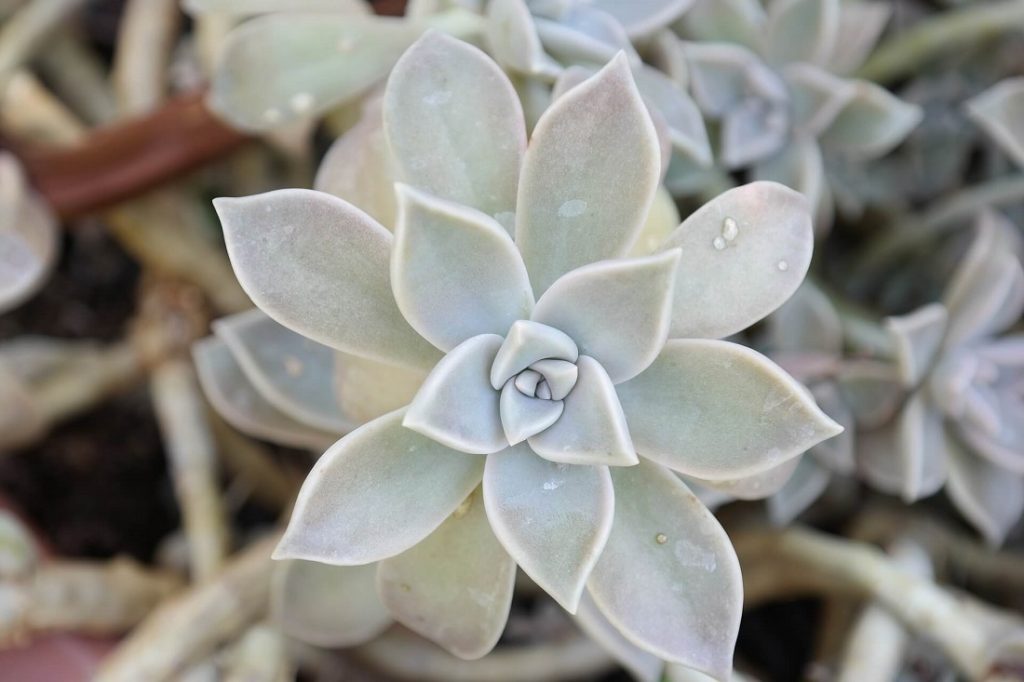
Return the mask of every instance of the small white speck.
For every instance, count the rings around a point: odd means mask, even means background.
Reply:
[[[300,92],[292,96],[290,100],[290,105],[294,112],[301,114],[309,112],[313,107],[315,103],[313,95],[307,92]]]
[[[423,102],[426,104],[435,106],[443,104],[449,101],[452,97],[452,91],[444,90],[439,90],[423,97]]]
[[[566,218],[577,217],[583,214],[587,208],[587,202],[579,199],[573,199],[563,203],[558,210],[558,216]]]
[[[726,245],[726,240],[721,236],[716,236],[712,242],[713,248],[720,251],[725,249]]]
[[[557,480],[548,480],[543,485],[543,489],[549,491],[558,489],[563,483],[563,481]]]
[[[738,236],[739,228],[738,224],[734,218],[726,217],[723,222],[722,227],[722,235],[726,241],[733,241]]]
[[[656,544],[662,545],[666,543],[668,539],[666,534],[662,533],[658,533],[655,537]]]
[[[283,118],[282,113],[277,109],[271,108],[264,111],[263,116],[265,121],[272,124],[280,122]]]
[[[789,266],[788,262],[784,260],[780,260],[777,264],[777,268],[780,272],[784,272],[788,270]]]

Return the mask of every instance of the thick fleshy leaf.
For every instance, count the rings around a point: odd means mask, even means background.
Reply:
[[[335,351],[308,339],[280,325],[257,309],[216,320],[213,324],[214,331],[228,346],[234,358],[248,379],[264,398],[276,408],[293,419],[325,431],[341,434],[354,428],[355,424],[343,415],[336,399],[332,378]]]
[[[655,33],[645,45],[645,60],[682,90],[687,91],[689,87],[689,68],[682,39],[672,29],[665,29]]]
[[[339,137],[326,153],[318,169],[313,189],[331,194],[347,201],[366,213],[388,229],[393,229],[397,212],[394,185],[396,173],[384,134],[380,99],[375,99],[367,104],[358,123]]]
[[[578,380],[578,369],[575,363],[557,359],[544,359],[531,364],[531,369],[539,373],[548,387],[552,400],[562,400],[572,389]]]
[[[765,53],[770,62],[777,64],[797,62],[807,62],[813,64],[824,64],[830,57],[836,43],[842,37],[837,34],[839,26],[839,0],[774,0],[769,4],[765,40]]]
[[[545,359],[559,359],[575,363],[579,355],[579,350],[575,342],[564,332],[534,321],[519,320],[512,325],[502,345],[495,358],[489,374],[492,388],[499,391],[509,379],[536,362]]]
[[[689,61],[691,77],[691,88],[696,102],[704,113],[713,118],[719,118],[723,116],[752,94],[752,86],[760,82],[755,78],[766,70],[757,55],[744,47],[728,43],[686,43],[685,52]],[[777,93],[766,91],[762,94],[778,94],[780,99],[785,97],[784,90]]]
[[[1019,165],[1024,166],[1024,76],[1004,80],[967,102],[966,106],[969,116]]]
[[[584,593],[575,614],[575,622],[590,638],[597,642],[610,654],[639,682],[659,682],[665,664],[655,655],[637,646],[627,639],[623,635],[601,612],[588,594]]]
[[[492,650],[504,630],[511,604],[517,566],[493,533],[478,489],[427,538],[410,549],[378,564],[378,586],[383,602],[399,622],[463,659],[478,659]]]
[[[801,457],[798,466],[782,488],[766,501],[768,513],[773,523],[780,525],[788,525],[813,503],[825,490],[831,477],[829,471],[823,467],[812,457]]]
[[[499,417],[499,394],[489,383],[491,367],[503,340],[497,335],[485,334],[470,338],[448,353],[429,375],[411,403],[403,423],[405,427],[462,452],[477,454],[486,454],[498,451],[508,446]]]
[[[219,415],[234,427],[247,434],[287,446],[322,450],[337,438],[337,433],[321,431],[290,417],[277,409],[261,395],[242,370],[228,346],[220,339],[210,337],[194,343],[193,355],[203,392]]]
[[[0,314],[15,308],[34,294],[44,284],[56,261],[59,250],[59,235],[57,221],[49,208],[29,187],[17,161],[10,153],[0,152]]]
[[[795,128],[804,134],[816,136],[829,127],[841,111],[852,99],[857,91],[853,82],[833,75],[822,69],[808,63],[788,64],[783,70],[783,76],[789,87]]]
[[[627,60],[621,54],[597,74],[556,101],[537,124],[526,156],[520,184],[516,220],[516,240],[528,269],[535,294],[541,294],[564,273],[591,262],[624,255],[642,227],[659,182],[661,157],[654,127],[632,77]]]
[[[886,328],[895,341],[897,363],[904,386],[913,387],[925,376],[935,362],[942,344],[947,325],[947,312],[944,306],[936,303],[927,305],[907,315],[886,318]]]
[[[870,483],[884,492],[898,494],[908,503],[933,494],[941,488],[946,478],[947,440],[941,414],[927,400],[921,391],[911,396],[893,422],[879,429],[858,434],[857,446],[858,462],[862,472]]]
[[[273,557],[280,559],[302,559],[337,565],[359,565],[381,560],[401,553],[427,537],[457,508],[481,481],[484,459],[454,451],[401,425],[405,410],[398,410],[363,426],[337,442],[318,460],[299,493],[288,527]]]
[[[852,158],[861,159],[875,158],[883,155],[899,144],[922,119],[923,113],[919,106],[901,101],[882,87],[866,81],[853,81],[856,91],[851,99],[820,138],[824,146]]]
[[[1024,307],[1024,285],[1020,263],[1021,240],[1017,230],[1005,217],[993,210],[981,211],[975,228],[976,235],[969,249],[957,268],[943,298],[943,302],[949,312],[950,324],[945,343],[948,350],[971,340],[1003,330],[1019,318]]]
[[[376,565],[350,566],[334,566],[308,561],[285,561],[276,563],[271,588],[271,611],[274,622],[289,636],[315,646],[331,648],[354,646],[369,641],[384,631],[392,622],[392,618],[378,597],[376,589]]]
[[[682,473],[711,480],[734,479],[767,471],[802,453],[814,445],[841,432],[841,428],[816,406],[806,390],[768,359],[749,348],[725,341],[697,340],[670,340],[656,361],[638,377],[616,387],[639,453]]]
[[[538,74],[547,73],[551,67],[549,59],[544,52],[532,17],[525,0],[491,0],[487,6],[487,22],[485,35],[488,50],[498,63],[509,70],[527,74]]]
[[[892,3],[881,0],[840,0],[839,7],[838,36],[828,61],[828,68],[832,73],[845,74],[851,73],[863,64],[877,43],[893,11]]]
[[[516,196],[520,167],[526,146],[526,129],[522,109],[512,84],[495,62],[477,48],[436,31],[430,31],[402,56],[389,77],[384,100],[385,129],[400,177],[410,184],[441,198],[469,206],[507,223],[512,222],[501,216],[516,211]]]
[[[802,460],[807,456],[789,459],[777,466],[762,472],[745,477],[715,481],[697,478],[693,480],[701,486],[718,491],[727,495],[732,499],[747,500],[758,500],[774,495],[787,483]]]
[[[557,421],[564,411],[563,401],[525,395],[515,385],[516,380],[510,379],[502,389],[500,399],[500,419],[505,436],[509,445],[516,445],[548,428]]]
[[[705,43],[717,42],[738,44],[750,48],[757,48],[761,42],[766,16],[760,0],[696,0],[692,8],[686,13],[678,24],[684,36]]]
[[[836,378],[836,382],[843,400],[853,413],[859,426],[866,429],[878,428],[890,421],[900,407],[904,393],[898,370],[895,365],[868,359],[846,360],[841,364]]]
[[[399,211],[391,257],[391,281],[395,299],[406,320],[422,336],[442,350],[448,351],[471,337],[487,333],[504,335],[515,321],[530,317],[534,301],[526,268],[510,236],[496,220],[476,210],[432,196],[409,186],[400,184],[396,188],[399,199]]]
[[[669,191],[664,187],[659,187],[655,200],[644,226],[628,255],[632,257],[646,256],[654,252],[665,240],[672,231],[680,224],[681,220],[675,201]]]
[[[668,127],[673,148],[678,152],[684,154],[704,167],[712,164],[712,154],[706,129],[699,109],[696,104],[684,90],[655,69],[642,65],[633,72],[638,88],[645,100],[662,115]]]
[[[620,0],[589,0],[590,4],[601,9],[615,17],[622,25],[632,40],[646,37],[672,23],[686,12],[695,0],[631,0],[627,3]]]
[[[637,375],[655,359],[668,336],[673,304],[673,294],[680,251],[673,249],[660,254],[640,258],[604,261],[580,267],[557,280],[539,300],[533,315],[533,320],[563,331],[576,342],[581,352],[596,359],[616,384]]]
[[[807,200],[796,192],[776,183],[755,182],[725,192],[693,213],[666,240],[663,249],[680,247],[683,252],[676,279],[671,338],[720,338],[742,330],[770,313],[787,300],[802,282],[810,262],[814,239]]]
[[[607,543],[587,585],[599,610],[633,643],[670,662],[681,663],[723,680],[728,679],[742,608],[742,586],[738,561],[728,537],[712,515],[675,474],[644,460],[637,466],[612,470],[616,494],[615,520]]]
[[[333,373],[333,382],[337,401],[343,414],[355,424],[363,424],[409,404],[426,378],[426,374],[420,371],[383,363],[359,356],[336,352]]]
[[[564,401],[565,407],[561,417],[553,425],[529,440],[530,447],[540,456],[553,462],[574,465],[595,465],[628,466],[636,464],[637,458],[623,411],[616,394],[615,386],[598,361],[582,354],[577,361],[579,375],[576,385]]]
[[[354,98],[385,77],[400,56],[424,30],[422,25],[397,18],[320,13],[316,14],[277,14],[259,17],[245,23],[230,33],[222,48],[219,63],[214,75],[210,100],[211,107],[238,127],[251,130],[265,130],[302,118],[313,116]]]
[[[790,130],[788,115],[789,104],[783,100],[774,101],[767,98],[749,97],[743,99],[722,118],[719,158],[726,168],[735,169],[744,167],[771,157],[782,149],[786,143]]]
[[[789,355],[798,354],[819,354],[827,356],[839,356],[843,349],[842,324],[837,312],[828,297],[810,281],[806,280],[796,291],[791,298],[768,318],[767,322],[771,352]]]
[[[519,566],[541,587],[569,612],[576,612],[587,579],[603,548],[611,528],[615,505],[612,481],[607,467],[579,466],[553,463],[539,457],[526,446],[519,446],[488,457],[483,480],[484,503],[494,532]]]
[[[610,14],[589,4],[579,3],[563,3],[554,19],[534,10],[535,24],[544,49],[560,64],[601,64],[613,58],[617,52],[623,51],[632,63],[639,64],[640,59],[622,25]]]
[[[411,367],[430,368],[441,355],[410,327],[394,302],[388,273],[392,235],[359,209],[329,194],[292,188],[243,198],[219,198],[213,201],[223,225],[227,249],[238,280],[255,303],[274,320],[298,333],[339,350]]]
[[[947,493],[961,513],[979,530],[989,543],[999,546],[1024,512],[1024,475],[1014,474],[992,464],[984,459],[965,452],[955,439],[951,439],[947,451],[948,479],[946,483]]]

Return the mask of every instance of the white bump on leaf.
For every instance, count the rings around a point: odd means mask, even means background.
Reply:
[[[711,513],[673,473],[653,463],[642,461],[638,466],[611,470],[616,493],[615,519],[609,539],[587,584],[590,593],[601,612],[633,643],[667,661],[680,663],[726,681],[729,677],[742,608],[742,585],[738,560],[729,539]]]
[[[668,238],[662,248],[682,248],[682,257],[677,274],[670,338],[720,338],[742,330],[770,313],[787,300],[802,282],[810,262],[814,240],[809,207],[805,198],[793,190],[773,182],[755,182],[725,192],[706,204],[684,221]],[[738,226],[738,236],[718,249],[715,245],[728,218]]]

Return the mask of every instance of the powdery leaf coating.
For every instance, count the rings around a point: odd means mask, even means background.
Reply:
[[[21,168],[14,156],[0,151],[0,314],[15,308],[34,294],[44,284],[56,261],[59,250],[59,234],[57,220],[47,205],[29,188]]]
[[[484,333],[505,334],[514,321],[530,317],[534,301],[526,268],[510,236],[499,223],[485,214],[462,205],[437,198],[406,185],[396,186],[399,199],[399,212],[391,258],[391,282],[397,304],[408,322],[418,333],[443,351],[448,351],[471,337]]]
[[[677,268],[681,254],[677,248],[648,257],[597,262],[579,268],[561,277],[541,297],[532,316],[533,320],[562,331],[575,341],[581,353],[592,357],[599,362],[614,383],[619,383],[637,375],[652,362],[668,338]]]
[[[695,0],[630,0],[626,2],[619,0],[587,0],[589,4],[610,14],[620,22],[630,39],[635,40],[644,38],[672,23],[685,13],[693,4]]]
[[[287,529],[274,554],[275,559],[302,559],[338,565],[359,565],[387,558],[407,550],[433,532],[459,505],[480,482],[483,471],[483,459],[455,451],[402,426],[405,410],[398,410],[361,427],[330,447],[318,461],[302,486]]]
[[[1024,77],[1006,79],[967,102],[966,107],[969,116],[1020,166],[1024,166]]]
[[[733,169],[745,167],[753,163],[769,158],[784,148],[790,131],[788,105],[785,101],[766,98],[750,97],[742,100],[722,119],[719,156],[722,163],[726,168]]]
[[[889,422],[900,407],[904,394],[902,383],[899,379],[898,372],[890,363],[867,359],[845,360],[840,369],[836,382],[844,403],[851,409],[860,428],[875,429]]]
[[[640,58],[620,22],[607,12],[587,4],[569,3],[555,12],[556,16],[553,20],[534,8],[536,29],[546,52],[555,60],[555,64],[601,64],[610,60],[621,50],[632,64],[640,64]]]
[[[659,182],[661,161],[656,132],[634,83],[626,58],[620,54],[597,74],[556,101],[539,120],[527,151],[519,187],[515,234],[536,294],[541,294],[563,274],[588,263],[624,255],[642,226]]]
[[[683,222],[666,240],[663,249],[681,248],[683,253],[676,279],[670,338],[721,338],[742,330],[772,312],[789,298],[804,279],[813,250],[813,233],[807,200],[797,192],[773,182],[754,182],[725,192],[703,206]]]
[[[575,342],[566,333],[535,321],[519,320],[511,326],[490,370],[490,379],[492,387],[499,391],[509,379],[541,359],[560,359],[575,363],[579,355],[579,350]]]
[[[1016,475],[990,463],[986,459],[968,454],[955,439],[951,438],[947,447],[947,473],[946,492],[966,518],[976,527],[991,545],[1000,545],[1024,512],[1024,475]]]
[[[370,641],[390,626],[394,621],[376,593],[376,565],[350,566],[333,566],[316,562],[296,561],[276,562],[271,587],[271,614],[274,621],[287,635],[316,646],[331,648],[354,646]]]
[[[587,585],[590,593],[601,612],[634,644],[670,662],[676,662],[707,673],[720,680],[728,679],[742,608],[742,585],[738,561],[729,539],[711,513],[674,474],[655,464],[643,461],[638,466],[611,470],[616,492],[616,512],[611,534]]]
[[[194,343],[193,355],[198,375],[203,391],[218,414],[234,427],[245,433],[286,446],[321,450],[337,437],[336,433],[320,431],[294,419],[280,411],[267,401],[246,376],[230,349],[221,339],[210,337]]]
[[[684,35],[697,41],[708,43],[712,42],[735,43],[750,48],[757,48],[762,38],[762,30],[767,18],[760,0],[696,0],[695,4],[682,18],[678,24]]]
[[[663,661],[653,654],[637,646],[627,639],[622,634],[601,612],[588,593],[584,593],[575,614],[575,622],[586,635],[598,643],[640,682],[658,682],[665,667]]]
[[[803,134],[790,139],[779,153],[756,164],[751,170],[750,178],[760,181],[773,181],[794,189],[806,197],[813,214],[814,231],[818,236],[826,233],[831,226],[832,214],[831,201],[831,189],[828,183],[820,147],[815,139]]]
[[[564,400],[565,407],[561,417],[550,427],[527,440],[535,453],[553,462],[576,465],[595,465],[630,466],[636,464],[637,458],[631,439],[628,425],[613,384],[607,373],[595,359],[582,354],[577,361],[578,380],[571,393]]]
[[[839,0],[773,0],[768,7],[764,52],[768,60],[776,64],[796,62],[825,63],[831,55],[838,38],[839,16]]]
[[[317,343],[280,325],[257,309],[215,320],[212,326],[217,336],[227,344],[234,358],[248,379],[264,398],[276,408],[291,418],[327,432],[342,433],[352,429],[356,425],[342,414],[336,398],[332,378],[335,351]]]
[[[397,208],[394,187],[396,169],[384,135],[380,99],[375,99],[365,105],[363,113],[357,124],[348,130],[332,144],[320,164],[314,182],[314,189],[331,194],[347,201],[377,220],[384,227],[392,229],[395,223]]]
[[[792,354],[803,354],[812,353],[836,357],[841,355],[843,348],[843,336],[842,323],[836,310],[826,295],[809,281],[805,281],[788,300],[767,319],[771,353]]]
[[[384,126],[400,177],[409,184],[441,198],[457,202],[495,217],[514,212],[520,167],[526,146],[526,127],[521,105],[511,82],[494,61],[477,48],[436,31],[429,31],[401,57],[389,77],[384,99]]]
[[[468,339],[448,353],[429,375],[411,403],[403,422],[404,427],[461,452],[476,454],[486,454],[499,451],[508,445],[499,416],[499,395],[490,384],[489,372],[503,340],[499,335],[485,334]]]
[[[686,155],[702,166],[710,166],[713,160],[710,144],[702,116],[696,104],[682,88],[658,71],[642,64],[634,73],[638,89],[651,107],[662,115],[668,128],[673,148],[678,152]]]
[[[311,339],[343,351],[411,367],[430,368],[441,355],[409,326],[395,303],[388,274],[392,235],[359,209],[336,197],[310,190],[287,189],[236,199],[217,198],[214,203],[223,226],[228,253],[240,284],[259,307],[279,323]]]
[[[507,621],[513,594],[516,565],[492,531],[478,490],[473,494],[427,538],[401,554],[379,563],[376,582],[383,602],[399,622],[463,659],[477,659],[491,651],[499,639]]]
[[[604,546],[610,531],[616,503],[608,467],[578,466],[552,463],[539,457],[526,446],[519,446],[488,457],[483,478],[484,503],[494,532],[519,566],[564,608],[572,614],[576,611],[588,577]]]
[[[902,101],[883,88],[872,83],[858,80],[853,82],[857,92],[821,136],[823,146],[838,151],[851,158],[860,159],[876,158],[883,155],[899,144],[922,119],[923,113],[919,106]]]
[[[838,74],[849,74],[862,65],[876,45],[893,12],[893,4],[882,0],[840,0],[837,38],[827,64],[829,71]]]
[[[886,328],[895,340],[897,364],[903,384],[908,387],[913,387],[929,372],[936,360],[942,346],[947,325],[947,310],[940,304],[930,304],[904,316],[886,318]]]
[[[829,127],[838,115],[856,94],[856,87],[853,81],[839,78],[822,69],[810,64],[798,63],[783,67],[782,74],[790,90],[791,105],[794,110],[794,128],[811,136],[816,136]]]
[[[816,406],[806,390],[768,359],[749,348],[725,341],[697,340],[670,340],[656,361],[638,377],[616,387],[639,454],[687,475],[713,480],[734,479],[767,471],[802,453],[814,445],[841,432],[842,428]]]
[[[509,379],[501,390],[499,411],[502,427],[509,445],[516,445],[548,428],[560,418],[564,410],[564,402],[560,399],[543,399],[526,395],[515,385],[518,379]]]
[[[316,115],[358,96],[385,77],[402,54],[423,31],[421,24],[397,18],[320,13],[316,14],[273,14],[250,20],[230,33],[223,46],[214,76],[210,98],[210,107],[241,129],[266,130],[299,119]]]
[[[487,21],[485,34],[488,50],[497,62],[509,70],[527,74],[543,73],[549,68],[549,60],[542,47],[533,19],[527,6],[525,0],[491,0],[487,6]]]
[[[746,48],[731,43],[686,43],[685,48],[691,71],[691,87],[695,100],[703,112],[714,118],[720,118],[736,107],[749,94],[751,73],[764,68],[758,56]]]
[[[715,481],[697,478],[692,479],[703,487],[727,494],[730,498],[742,500],[754,500],[763,499],[779,492],[791,477],[799,464],[805,457],[796,457],[785,461],[777,466],[762,472],[745,477]]]

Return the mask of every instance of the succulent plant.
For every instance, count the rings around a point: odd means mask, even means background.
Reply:
[[[719,161],[728,169],[749,168],[754,178],[779,181],[804,193],[816,205],[819,231],[827,228],[832,216],[832,196],[826,180],[824,154],[861,160],[879,157],[899,143],[922,118],[918,106],[904,103],[883,88],[867,81],[845,77],[867,57],[885,26],[892,8],[885,3],[860,0],[780,0],[769,4],[766,11],[757,0],[699,0],[677,25],[686,42],[683,47],[690,70],[690,87],[699,106],[706,116],[720,121]]]
[[[803,280],[814,240],[804,197],[775,183],[756,183],[730,191],[695,212],[652,254],[624,259],[645,221],[659,183],[661,162],[656,133],[623,54],[556,101],[539,120],[528,145],[522,106],[511,83],[498,66],[475,47],[431,31],[406,52],[392,71],[383,99],[384,131],[398,177],[395,235],[345,200],[307,189],[215,201],[236,275],[255,303],[281,325],[336,350],[429,373],[409,405],[363,425],[327,449],[308,478],[276,556],[348,566],[373,564],[383,603],[397,620],[464,657],[480,657],[494,646],[507,618],[516,563],[568,611],[576,611],[586,587],[598,608],[629,641],[659,656],[722,677],[728,675],[741,602],[738,566],[727,536],[675,472],[716,480],[770,469],[840,431],[796,382],[762,355],[736,344],[713,340],[743,329],[781,304]]]
[[[1018,321],[1024,308],[1024,274],[1020,259],[1020,238],[1015,228],[995,212],[986,212],[979,220],[976,239],[950,281],[942,302],[930,304],[904,316],[890,318],[887,324],[895,340],[902,380],[911,392],[896,419],[884,428],[859,434],[860,465],[873,484],[912,501],[931,494],[943,487],[963,515],[992,543],[999,543],[1024,512],[1024,392],[1024,336],[1001,334]]]
[[[59,252],[59,235],[56,220],[48,206],[31,188],[18,161],[9,153],[0,151],[0,313],[6,312],[19,305],[34,294],[45,282],[55,263]]]
[[[1022,110],[1024,110],[1024,78],[1010,78],[1002,81],[967,102],[968,115],[1003,149],[1018,166],[1024,166],[1024,127],[1022,127]]]

